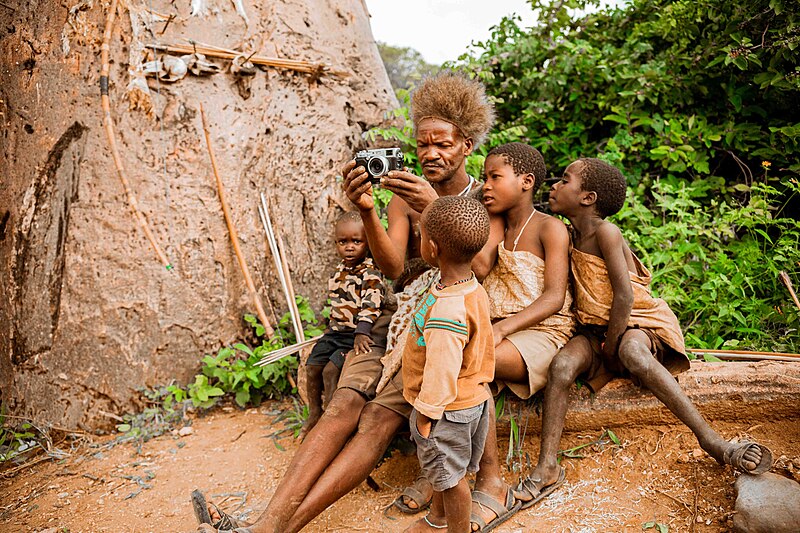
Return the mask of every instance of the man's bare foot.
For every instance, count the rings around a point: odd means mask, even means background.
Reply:
[[[413,485],[406,488],[400,498],[400,509],[405,512],[414,513],[426,508],[430,505],[433,494],[433,488],[429,481],[423,475],[418,476]],[[408,510],[403,510],[404,505]]]
[[[433,517],[430,513],[424,517],[416,521],[403,531],[406,533],[443,533],[447,531],[446,519],[444,516],[440,517]]]

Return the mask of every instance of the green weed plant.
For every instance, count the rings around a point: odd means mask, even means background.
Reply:
[[[800,8],[787,0],[759,0],[744,3],[721,0],[636,0],[600,10],[597,2],[582,0],[533,0],[530,4],[538,19],[534,28],[521,28],[518,17],[507,17],[492,29],[492,35],[451,65],[483,81],[499,117],[490,141],[467,160],[468,171],[479,177],[487,149],[509,141],[527,142],[541,151],[555,175],[579,157],[599,157],[623,169],[629,184],[627,204],[614,219],[631,245],[653,274],[653,293],[666,299],[679,318],[689,347],[743,349],[796,352],[800,346],[800,318],[777,274],[784,270],[796,284],[800,279],[800,225],[791,212],[797,211],[800,143]],[[397,127],[373,130],[369,135],[403,143],[409,166],[417,170],[408,111],[408,93],[399,93],[403,108],[393,112]]]
[[[297,357],[290,356],[264,366],[255,365],[268,353],[296,342],[288,311],[280,320],[274,336],[268,339],[264,337],[265,329],[253,315],[245,315],[245,319],[262,343],[252,348],[243,342],[220,348],[217,353],[204,356],[201,361],[203,366],[192,383],[185,387],[173,384],[167,387],[168,392],[163,402],[164,409],[172,409],[173,405],[190,401],[195,408],[210,408],[226,395],[231,394],[236,404],[242,407],[260,404],[264,399],[278,397],[295,391],[290,376],[297,371],[298,363]],[[297,303],[306,338],[315,337],[323,332],[306,298],[298,296]]]

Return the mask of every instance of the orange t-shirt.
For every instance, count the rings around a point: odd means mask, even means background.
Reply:
[[[402,371],[405,399],[419,412],[433,419],[440,419],[444,412],[469,408],[479,405],[491,396],[486,385],[494,379],[495,356],[491,322],[489,316],[489,304],[486,292],[473,276],[470,281],[438,290],[433,286],[425,296],[413,316],[403,354]]]

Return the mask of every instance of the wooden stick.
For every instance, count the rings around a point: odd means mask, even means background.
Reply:
[[[213,149],[210,137],[210,132],[202,104],[200,104],[200,111],[203,128],[213,171],[216,181],[218,193],[223,210],[224,217],[227,225],[231,242],[257,312],[259,319],[265,330],[267,337],[272,337],[274,334],[274,330],[268,320],[259,296],[256,290],[248,269],[244,256],[240,248],[238,237],[226,198],[222,181],[219,174]]]
[[[274,261],[279,280],[285,297],[287,301],[287,306],[290,299],[290,296],[284,275],[284,270],[281,261],[274,235],[271,231],[271,222],[266,211],[266,204],[262,193],[261,197],[262,205],[257,206],[258,210],[267,239],[269,248]],[[297,328],[294,315],[291,311],[291,307],[289,307],[290,311],[290,316],[296,332]]]
[[[788,289],[793,300],[798,309],[800,310],[800,302],[793,288],[791,280],[786,272],[782,271],[779,274],[779,279],[786,287]]]
[[[260,197],[267,229],[268,238],[270,241],[271,250],[276,261],[276,267],[284,289],[284,294],[287,300],[287,305],[296,336],[296,340],[300,341],[304,340],[304,336],[301,317],[297,308],[291,279],[285,258],[285,251],[282,247],[282,242],[277,239],[270,214],[267,201],[263,193],[261,193]]]
[[[101,48],[101,62],[100,81],[101,103],[103,111],[103,121],[113,159],[119,179],[122,183],[130,207],[133,212],[134,216],[166,270],[170,271],[173,267],[159,246],[149,227],[146,219],[139,209],[136,199],[131,190],[115,140],[115,133],[110,111],[109,88],[109,60],[110,42],[116,14],[117,0],[112,0],[107,17]]]
[[[312,74],[322,74],[327,73],[339,76],[346,76],[347,72],[334,71],[330,71],[327,66],[320,64],[314,64],[306,61],[276,58],[257,55],[253,55],[249,60],[254,64],[295,71]],[[232,59],[243,54],[238,51],[195,43],[191,46],[178,44],[164,45],[151,43],[144,46],[152,49],[170,53],[183,54],[201,53],[207,56],[222,59]]]
[[[284,259],[283,263],[284,273],[291,298],[289,304],[295,314],[298,326],[296,334],[297,336],[297,340],[301,342],[305,341],[305,335],[302,327],[302,323],[298,307],[297,308],[296,298],[293,286],[291,275],[286,261]],[[282,235],[277,234],[278,247],[282,257],[285,258],[286,254]]]
[[[697,355],[711,355],[718,358],[735,361],[737,360],[748,361],[770,360],[790,362],[800,362],[800,354],[781,353],[773,352],[758,352],[730,350],[694,349],[687,349],[687,352]]]
[[[321,335],[299,343],[276,350],[265,355],[262,359],[255,363],[256,366],[263,366],[271,363],[293,354],[317,342],[321,337]]]

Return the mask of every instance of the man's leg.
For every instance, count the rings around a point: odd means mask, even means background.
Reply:
[[[591,345],[586,337],[579,335],[572,338],[554,358],[549,368],[543,407],[541,442],[538,463],[528,476],[528,481],[534,483],[537,488],[541,489],[556,482],[560,472],[557,460],[561,436],[564,427],[569,389],[577,377],[591,367],[592,359]],[[522,501],[528,501],[532,498],[530,492],[517,490],[514,495]]]
[[[701,447],[713,457],[722,463],[726,449],[737,446],[722,438],[706,421],[685,393],[672,375],[652,354],[650,349],[651,341],[647,334],[640,330],[633,329],[627,331],[623,336],[618,349],[620,362],[680,420],[695,434]],[[748,471],[756,468],[762,457],[761,451],[754,447],[744,453],[744,466]]]
[[[356,487],[367,478],[386,450],[398,428],[407,421],[404,417],[385,407],[369,402],[362,410],[357,431],[336,457],[331,460],[324,471],[304,497],[291,518],[280,531],[285,532],[295,532],[301,529],[329,506]],[[315,430],[309,437],[307,441],[319,433]],[[326,418],[324,414],[318,428]],[[280,493],[280,486],[276,495]]]
[[[268,507],[252,527],[253,533],[287,532],[287,524],[312,489],[329,466],[336,458],[358,426],[359,418],[366,401],[362,395],[354,390],[344,388],[336,391],[328,408],[296,452],[282,480],[269,503]]]

